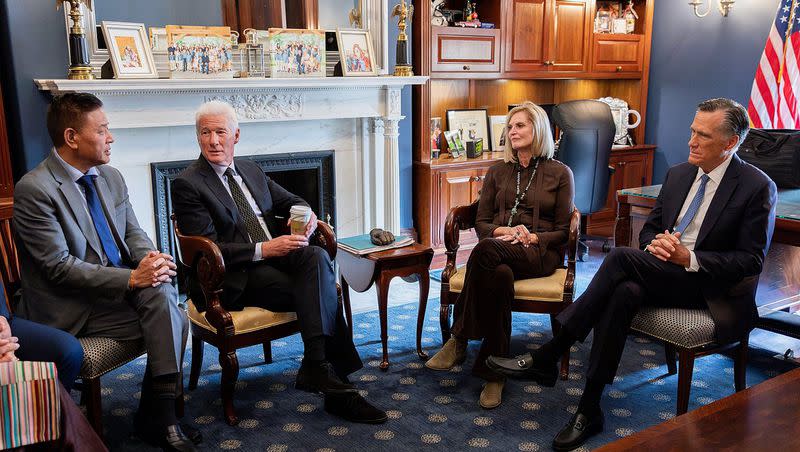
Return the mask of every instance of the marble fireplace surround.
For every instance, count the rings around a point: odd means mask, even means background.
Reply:
[[[216,98],[231,103],[237,111],[242,135],[235,151],[238,156],[334,150],[335,188],[338,235],[345,236],[363,233],[373,227],[382,227],[396,233],[400,231],[398,139],[398,123],[403,117],[401,110],[401,90],[405,85],[425,84],[427,77],[383,77],[366,77],[302,79],[150,80],[34,80],[38,88],[54,95],[65,92],[91,92],[103,101],[115,141],[112,145],[111,164],[121,171],[129,187],[130,199],[142,227],[152,239],[156,239],[155,208],[150,163],[194,159],[199,153],[194,126],[194,112],[202,102]]]

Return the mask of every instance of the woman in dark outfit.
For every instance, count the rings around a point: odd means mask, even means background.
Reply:
[[[514,298],[514,280],[551,275],[561,263],[562,256],[558,249],[567,243],[574,193],[572,172],[567,166],[553,159],[554,145],[548,118],[544,110],[531,102],[526,102],[508,112],[504,161],[496,163],[488,171],[480,194],[475,228],[480,240],[469,257],[463,289],[456,303],[452,336],[438,353],[426,363],[426,367],[435,370],[448,370],[465,359],[467,339],[483,339],[482,345],[473,368],[473,374],[486,380],[479,401],[483,408],[494,408],[501,403],[504,378],[487,368],[485,361],[489,355],[508,356],[511,328],[511,303]]]

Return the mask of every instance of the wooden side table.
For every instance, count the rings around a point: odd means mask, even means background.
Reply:
[[[346,318],[352,334],[353,327],[349,293],[350,286],[359,293],[369,289],[374,282],[377,286],[377,293],[383,354],[380,368],[385,371],[389,368],[388,353],[387,312],[389,284],[394,277],[419,276],[420,292],[416,336],[417,355],[422,359],[428,359],[427,354],[421,349],[421,336],[430,284],[429,269],[434,253],[430,247],[415,243],[405,247],[358,256],[339,248],[337,259],[339,265]]]

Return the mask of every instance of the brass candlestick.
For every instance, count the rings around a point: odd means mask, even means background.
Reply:
[[[67,0],[70,4],[70,9],[69,16],[72,22],[70,29],[69,38],[70,65],[68,73],[68,79],[79,80],[89,80],[94,78],[90,64],[89,57],[88,47],[83,26],[83,14],[81,13],[80,4],[84,3],[88,9],[92,9],[91,0]],[[59,7],[64,0],[57,0],[57,7]]]
[[[405,0],[400,0],[402,1],[393,8],[392,16],[398,16],[398,21],[399,35],[397,40],[396,53],[396,63],[394,73],[395,76],[413,76],[413,71],[408,52],[408,39],[406,33],[406,18],[413,15],[413,6],[407,5]]]

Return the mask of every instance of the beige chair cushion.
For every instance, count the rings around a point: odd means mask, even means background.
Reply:
[[[297,319],[295,312],[277,313],[262,308],[254,307],[246,307],[241,311],[229,311],[233,321],[235,334],[242,334],[251,332],[281,324],[288,323]],[[189,318],[192,323],[213,333],[217,331],[207,320],[204,313],[199,312],[191,300],[187,300]]]
[[[565,268],[558,268],[552,275],[545,277],[518,280],[514,282],[515,299],[532,300],[552,302],[563,302],[563,293],[567,272]],[[460,293],[463,287],[466,271],[465,265],[457,269],[457,272],[450,278],[450,291]]]

